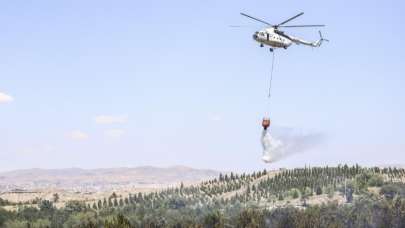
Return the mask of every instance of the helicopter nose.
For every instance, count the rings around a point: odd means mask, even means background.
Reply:
[[[253,35],[253,39],[256,40],[258,37],[258,32],[255,32]]]

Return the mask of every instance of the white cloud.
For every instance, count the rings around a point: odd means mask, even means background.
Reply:
[[[111,115],[100,115],[95,117],[95,122],[98,124],[119,124],[126,123],[128,120],[128,116],[126,115],[115,115],[117,116]]]
[[[0,92],[0,103],[8,103],[13,101],[14,99],[13,97],[7,94]]]
[[[75,130],[69,133],[69,137],[74,140],[85,140],[89,138],[88,134],[86,134],[86,133],[79,130]]]
[[[106,130],[104,133],[107,137],[117,139],[117,138],[121,138],[125,133],[125,131],[121,129],[109,129],[111,130]]]

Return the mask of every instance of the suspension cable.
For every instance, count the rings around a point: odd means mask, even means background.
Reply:
[[[272,54],[272,59],[271,72],[269,85],[268,98],[272,97],[271,96],[271,90],[272,82],[273,72],[274,66],[275,54],[275,50],[273,50],[272,52],[273,56]]]

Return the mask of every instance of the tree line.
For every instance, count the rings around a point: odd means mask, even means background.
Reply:
[[[0,208],[0,227],[7,227],[378,227],[385,222],[392,225],[383,227],[401,227],[405,212],[405,187],[402,180],[405,176],[404,170],[396,168],[370,168],[344,165],[335,167],[307,167],[280,171],[275,175],[265,170],[248,174],[237,174],[233,173],[221,174],[216,178],[197,185],[189,186],[180,185],[175,187],[148,193],[134,193],[124,197],[118,195],[114,193],[109,197],[90,203],[79,201],[68,201],[63,208],[57,209],[54,205],[54,201],[44,200],[37,201],[37,207],[20,205],[16,211],[7,211]],[[306,205],[306,201],[310,196],[326,194],[332,198],[336,193],[345,196],[346,204],[331,203],[323,205]],[[289,206],[274,206],[283,201],[298,199],[303,203],[300,208]],[[378,195],[367,190],[371,187],[378,188]]]

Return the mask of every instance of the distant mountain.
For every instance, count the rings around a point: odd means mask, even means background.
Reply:
[[[61,169],[36,169],[18,170],[0,173],[0,189],[6,189],[21,188],[27,190],[50,188],[55,188],[68,190],[73,189],[103,190],[123,187],[146,188],[165,187],[183,182],[190,183],[199,182],[206,179],[210,179],[219,175],[219,172],[214,170],[198,169],[182,166],[175,166],[163,168],[148,166],[141,166],[143,167],[127,168],[84,169],[77,168]]]

